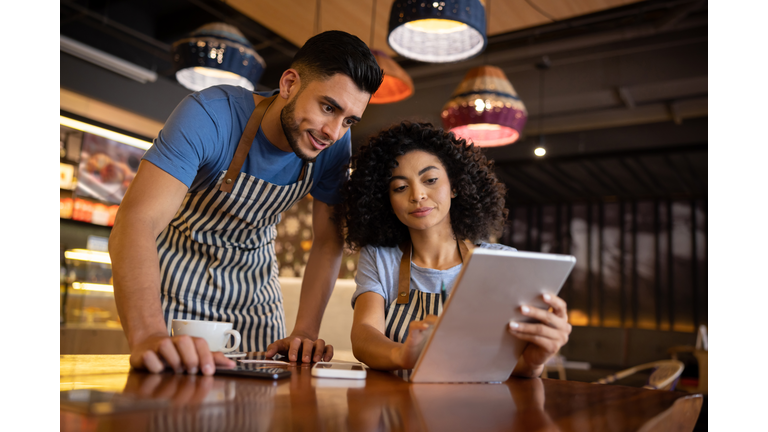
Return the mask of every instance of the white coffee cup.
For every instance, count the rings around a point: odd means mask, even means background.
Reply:
[[[212,352],[220,351],[226,353],[234,351],[239,347],[241,340],[241,336],[239,332],[233,329],[233,324],[229,322],[219,322],[195,320],[173,319],[171,327],[171,336],[187,335],[204,339]],[[225,348],[230,336],[234,336],[235,341],[229,348]]]

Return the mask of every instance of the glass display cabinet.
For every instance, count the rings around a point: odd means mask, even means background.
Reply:
[[[63,252],[60,287],[60,323],[64,326],[74,325],[85,326],[121,328],[113,295],[111,263],[109,253],[85,249],[71,249]]]

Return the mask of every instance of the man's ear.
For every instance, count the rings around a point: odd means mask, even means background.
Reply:
[[[280,96],[284,99],[289,99],[291,95],[297,92],[301,85],[300,77],[298,71],[295,69],[290,68],[283,72],[279,82]]]

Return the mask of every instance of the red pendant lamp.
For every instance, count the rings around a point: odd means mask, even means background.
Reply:
[[[441,115],[444,127],[457,135],[482,147],[490,147],[512,144],[518,139],[527,120],[527,110],[508,79],[500,68],[486,65],[470,70],[453,93],[451,99],[443,108]]]

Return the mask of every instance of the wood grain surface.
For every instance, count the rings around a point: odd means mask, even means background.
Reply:
[[[130,369],[127,355],[72,355],[60,357],[61,406],[60,407],[61,431],[226,431],[230,430],[359,431],[496,431],[515,430],[538,431],[692,431],[701,408],[702,396],[682,393],[547,379],[511,379],[502,384],[410,384],[389,373],[369,370],[366,380],[317,379],[311,376],[309,364],[291,364],[288,368],[293,374],[288,378],[276,381],[224,376],[205,377],[167,373],[155,375]]]

